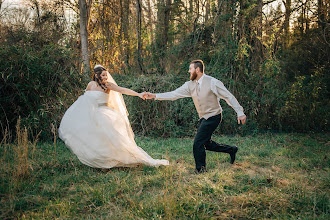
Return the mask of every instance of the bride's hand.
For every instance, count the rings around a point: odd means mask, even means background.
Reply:
[[[109,82],[104,82],[104,84],[107,88],[111,87],[111,83]]]
[[[147,92],[141,92],[143,93],[138,93],[138,95],[141,99],[145,100],[145,93]]]
[[[105,88],[107,91],[109,89],[110,85],[108,82],[102,82],[102,84]]]

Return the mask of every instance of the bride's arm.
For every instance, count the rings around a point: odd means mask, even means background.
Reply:
[[[134,96],[138,96],[143,99],[145,100],[144,95],[144,93],[138,93],[132,90],[127,88],[121,87],[112,83],[108,82],[106,85],[108,89],[121,93],[127,95]]]

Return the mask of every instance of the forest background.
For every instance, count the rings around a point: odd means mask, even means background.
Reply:
[[[249,122],[241,127],[237,125],[235,112],[226,104],[221,102],[225,112],[223,121],[216,134],[254,134],[266,131],[281,132],[329,132],[329,86],[330,38],[329,1],[322,0],[137,0],[23,0],[16,5],[7,0],[0,0],[0,95],[1,139],[5,136],[12,140],[15,136],[16,123],[19,118],[22,126],[28,127],[30,135],[45,140],[53,139],[65,110],[83,93],[87,83],[91,78],[91,65],[102,64],[109,70],[119,85],[138,91],[163,92],[173,90],[189,80],[188,67],[191,60],[202,59],[206,66],[205,73],[221,80],[236,97],[244,108]],[[190,99],[183,99],[173,102],[144,101],[135,97],[124,96],[134,132],[141,135],[169,137],[193,136],[198,116]]]

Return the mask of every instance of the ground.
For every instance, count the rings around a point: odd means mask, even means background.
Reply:
[[[194,174],[194,163],[192,151],[193,138],[161,138],[137,137],[135,142],[154,158],[168,158],[171,166],[158,168],[143,166],[134,168],[94,169],[81,164],[61,141],[45,143],[39,143],[1,144],[1,164],[0,219],[22,218],[51,219],[55,218],[68,219],[93,218],[114,219],[264,219],[270,218],[287,219],[330,219],[329,191],[330,187],[329,163],[329,134],[274,134],[270,133],[251,136],[214,136],[215,141],[239,146],[236,163],[231,166],[228,154],[207,152],[207,164],[208,172],[204,174]]]

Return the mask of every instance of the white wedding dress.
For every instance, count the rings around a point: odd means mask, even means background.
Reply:
[[[116,97],[100,91],[86,91],[66,112],[62,119],[59,129],[59,136],[78,158],[82,163],[91,167],[99,168],[128,167],[134,166],[140,164],[144,164],[150,166],[169,165],[169,161],[164,159],[158,160],[151,157],[141,148],[137,146],[134,140],[134,135],[128,120],[127,115],[118,109],[114,103],[113,107],[111,103],[111,98],[115,99]],[[111,91],[110,94],[118,92]],[[117,98],[122,97],[117,94]]]

